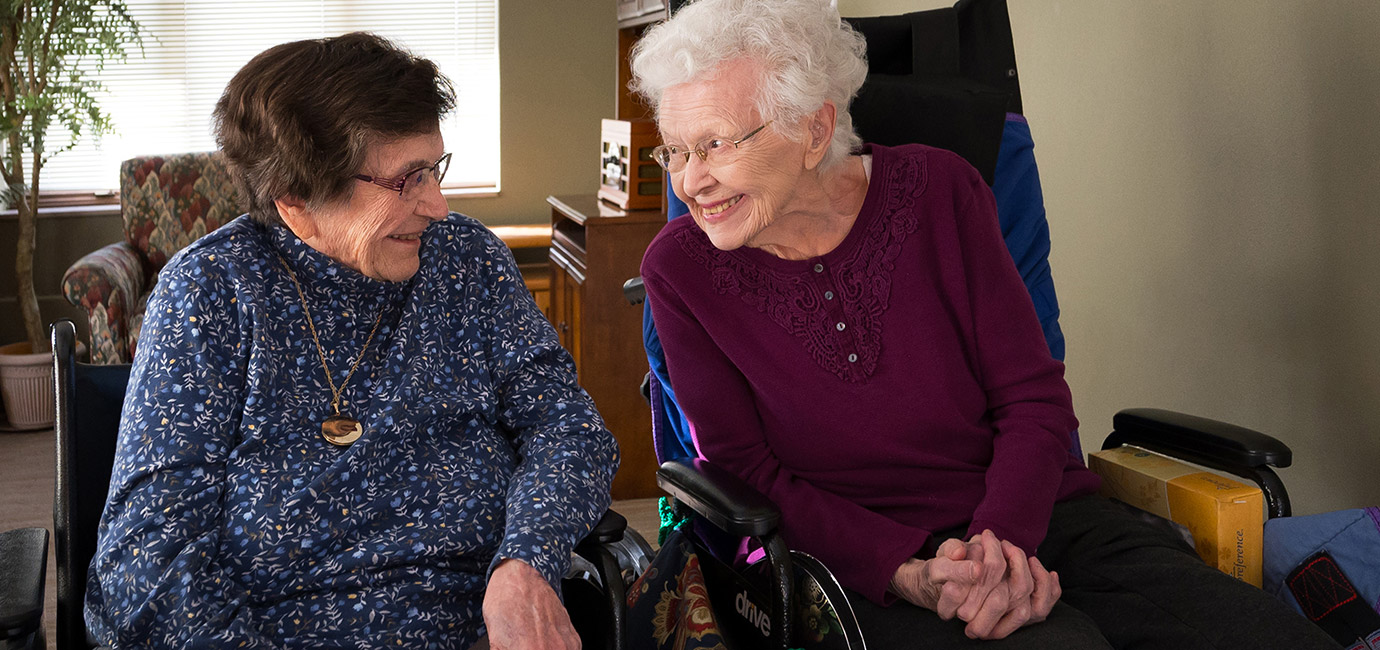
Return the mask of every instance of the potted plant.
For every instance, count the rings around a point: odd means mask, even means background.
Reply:
[[[18,285],[16,295],[28,341],[0,347],[0,387],[12,427],[37,429],[51,425],[53,414],[51,358],[35,291],[33,271],[41,171],[50,158],[73,146],[81,134],[98,136],[111,130],[111,122],[98,103],[100,84],[92,75],[110,61],[123,60],[130,46],[142,45],[141,26],[129,15],[125,2],[116,0],[0,0],[0,90],[3,94],[3,107],[0,111],[0,171],[4,178],[3,203],[17,212],[18,230],[15,264]],[[73,135],[63,147],[47,147],[48,130],[58,125]]]

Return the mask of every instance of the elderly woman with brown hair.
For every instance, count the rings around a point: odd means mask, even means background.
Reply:
[[[278,45],[255,57],[231,80],[216,108],[216,133],[251,212],[180,251],[161,273],[150,303],[128,389],[111,484],[87,591],[87,622],[97,641],[116,647],[196,648],[361,647],[468,648],[486,631],[494,648],[576,648],[580,644],[557,594],[573,548],[604,512],[617,459],[616,444],[577,382],[572,362],[532,300],[506,247],[477,221],[449,211],[438,187],[449,163],[438,121],[454,104],[453,90],[434,64],[367,33]]]
[[[633,55],[634,85],[654,107],[663,144],[653,151],[692,218],[673,220],[648,247],[641,270],[678,403],[690,422],[698,454],[742,478],[774,500],[782,511],[782,533],[789,544],[824,561],[848,591],[869,648],[959,648],[980,640],[1002,648],[1332,648],[1323,633],[1268,596],[1205,565],[1169,528],[1145,523],[1096,494],[1098,481],[1067,448],[1076,423],[1062,367],[1048,352],[1033,306],[1001,238],[992,193],[972,167],[953,153],[919,145],[888,147],[861,144],[847,113],[866,73],[865,43],[824,0],[698,0],[643,36]]]

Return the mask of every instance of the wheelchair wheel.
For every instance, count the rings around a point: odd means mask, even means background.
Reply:
[[[590,650],[618,648],[616,640],[621,632],[613,627],[622,619],[611,612],[610,593],[601,576],[601,572],[594,562],[578,554],[573,554],[571,566],[562,583],[563,599],[572,622],[582,641],[582,646]],[[639,534],[629,528],[618,542],[606,544],[604,548],[612,555],[618,566],[617,579],[621,579],[625,589],[651,564],[652,549]],[[614,593],[624,593],[620,589]]]
[[[630,529],[625,532],[623,539],[610,545],[610,550],[618,560],[620,571],[625,585],[631,585],[647,568],[651,563],[654,552],[651,547],[640,534]]]
[[[619,572],[625,586],[630,585],[643,573],[650,564],[654,553],[649,544],[636,531],[628,530],[621,541],[606,545],[606,549],[612,553],[619,566]],[[604,586],[598,569],[593,562],[579,555],[572,555],[572,563],[564,579],[568,581],[580,581],[602,590]]]
[[[808,650],[865,650],[866,646],[850,602],[837,580],[819,560],[803,552],[791,550],[794,573],[794,638],[798,647]]]

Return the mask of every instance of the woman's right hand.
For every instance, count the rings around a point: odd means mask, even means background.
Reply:
[[[977,562],[968,559],[965,543],[958,539],[948,539],[940,546],[934,558],[927,560],[909,559],[898,568],[891,581],[890,590],[899,597],[917,606],[935,611],[945,620],[955,618],[958,609],[968,598],[979,577],[981,569]]]
[[[581,641],[569,618],[567,611],[553,589],[535,568],[523,561],[510,558],[504,560],[492,571],[482,606],[482,615],[486,626],[490,650],[581,650]]]

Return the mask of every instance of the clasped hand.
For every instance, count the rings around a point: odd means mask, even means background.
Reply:
[[[1047,571],[1036,557],[1026,555],[1019,547],[998,538],[990,531],[984,531],[965,542],[959,539],[946,540],[931,560],[910,559],[898,569],[891,582],[891,591],[911,603],[934,611],[944,620],[958,618],[967,623],[965,633],[973,639],[1001,639],[1023,626],[1043,621],[1062,594],[1057,573]]]

